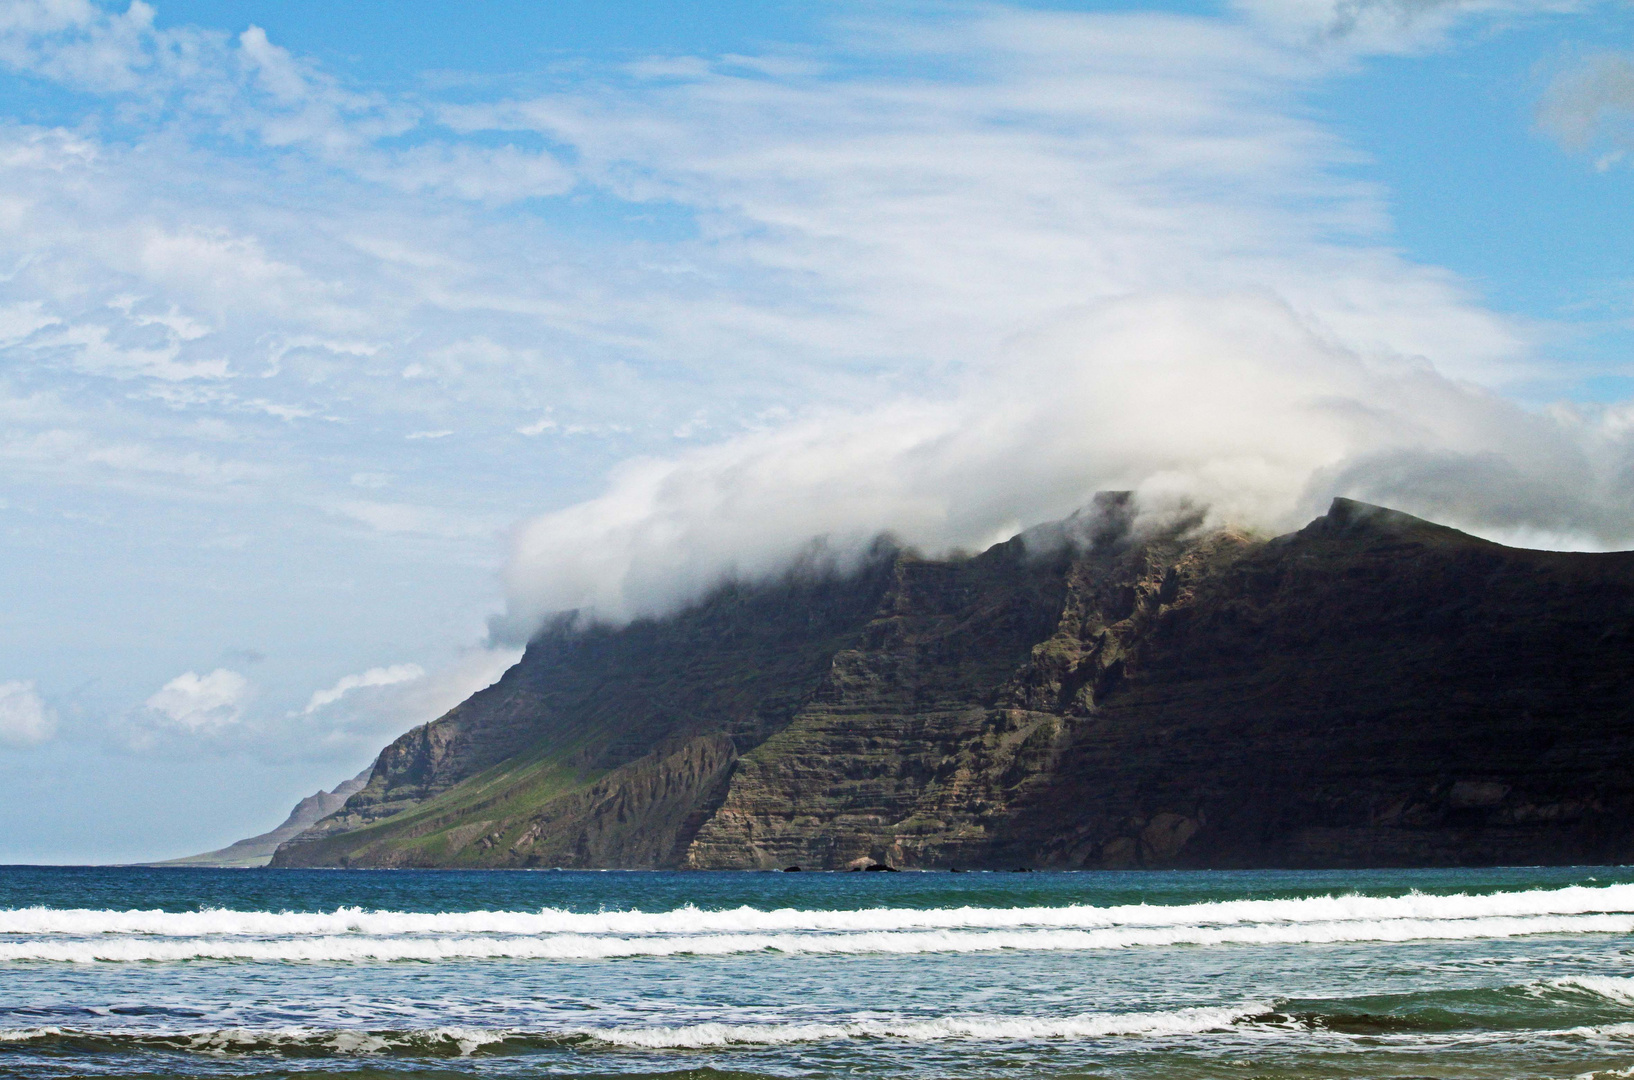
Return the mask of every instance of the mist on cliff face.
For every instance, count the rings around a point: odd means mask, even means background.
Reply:
[[[1626,546],[1634,536],[1630,487],[1634,409],[1528,411],[1474,384],[1440,376],[1428,362],[1350,347],[1333,329],[1264,293],[1137,296],[1088,307],[1013,340],[993,364],[938,395],[900,397],[867,409],[818,415],[673,458],[632,461],[617,471],[600,497],[528,521],[517,530],[506,576],[509,608],[496,633],[526,634],[552,613],[577,609],[612,622],[673,610],[727,577],[752,580],[774,575],[819,543],[839,567],[856,560],[883,530],[926,552],[982,549],[1031,525],[1068,515],[1102,489],[1132,489],[1145,512],[1163,512],[1183,502],[1206,508],[1206,522],[1274,532],[1297,528],[1339,494],[1388,505],[1512,544],[1590,549]]]

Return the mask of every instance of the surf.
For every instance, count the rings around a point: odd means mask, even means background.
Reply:
[[[1596,887],[1574,886],[1481,894],[1332,895],[1292,899],[1232,900],[1189,904],[1031,907],[866,908],[845,910],[740,907],[714,910],[688,905],[662,912],[622,911],[578,912],[549,907],[534,911],[401,912],[342,907],[327,912],[251,911],[215,908],[193,911],[64,909],[40,906],[0,909],[0,935],[150,935],[167,937],[397,935],[543,935],[547,934],[620,935],[822,932],[887,932],[920,930],[1095,929],[1435,921],[1634,913],[1634,883]]]
[[[860,954],[988,953],[995,951],[1082,951],[1193,946],[1274,946],[1280,944],[1392,943],[1541,935],[1634,934],[1634,915],[1560,915],[1556,917],[1509,917],[1304,923],[1210,926],[1124,926],[1102,930],[996,930],[864,931],[860,933],[727,933],[716,935],[591,936],[587,935],[475,936],[300,936],[296,938],[159,938],[107,935],[96,938],[46,938],[0,941],[0,961],[70,962],[261,961],[311,962],[478,961],[497,959],[532,959],[536,961],[608,961],[630,957],[716,957],[763,953],[809,956]]]

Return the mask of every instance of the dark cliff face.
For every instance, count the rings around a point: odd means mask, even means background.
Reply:
[[[1508,549],[1399,514],[1340,500],[1328,515],[1298,533],[1256,548],[1200,581],[1191,600],[1164,610],[1141,639],[1117,689],[1080,733],[1048,793],[1021,814],[1017,830],[1043,861],[1057,864],[1302,867],[1626,861],[1634,845],[1634,554],[1551,553]]]
[[[1233,533],[1131,537],[1102,514],[1092,528],[1043,530],[970,559],[940,562],[895,553],[855,576],[723,589],[693,610],[613,631],[547,633],[500,683],[386,749],[368,786],[322,826],[280,849],[274,865],[840,867],[861,856],[905,866],[1347,866],[1616,861],[1634,854],[1634,556],[1512,550],[1381,508],[1342,500],[1303,531],[1268,542]]]

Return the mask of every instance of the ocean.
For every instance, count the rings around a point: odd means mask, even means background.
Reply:
[[[0,1074],[9,1077],[513,1077],[1152,1077],[1634,1077],[1634,869],[1620,867],[1341,872],[783,873],[323,871],[0,867]]]

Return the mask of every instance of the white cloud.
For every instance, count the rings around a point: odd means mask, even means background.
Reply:
[[[33,682],[19,681],[0,682],[0,744],[15,747],[28,747],[47,741],[55,734],[58,721],[55,712],[48,707],[37,693]]]
[[[35,300],[9,305],[0,309],[0,346],[15,344],[29,337],[39,330],[59,324],[60,320],[54,316],[43,313],[44,302]]]
[[[1349,53],[1409,53],[1438,46],[1452,29],[1479,16],[1490,21],[1541,14],[1571,12],[1585,6],[1585,0],[1235,0],[1234,6],[1277,35],[1296,44]]]
[[[108,477],[117,485],[158,480],[197,490],[229,488],[248,479],[266,478],[270,471],[262,465],[221,458],[195,450],[173,451],[161,446],[135,442],[106,443],[87,431],[53,426],[31,431],[20,425],[12,431],[0,432],[0,459],[10,462],[18,474],[27,471],[47,475],[60,484],[68,475],[83,480],[94,477]],[[35,419],[54,420],[50,413],[43,411]],[[6,403],[0,400],[0,414]]]
[[[191,670],[179,675],[146,700],[145,706],[151,716],[163,727],[193,735],[214,734],[239,722],[251,689],[249,681],[237,672],[219,668],[201,676]]]
[[[343,679],[332,688],[314,695],[306,710],[291,716],[291,722],[309,724],[308,728],[281,728],[276,745],[331,752],[341,748],[374,749],[411,728],[434,720],[496,680],[521,657],[521,650],[507,647],[465,650],[451,662],[433,668],[429,673],[412,664],[381,668]],[[370,682],[347,686],[349,680],[375,678]],[[319,698],[333,693],[336,697],[320,703]],[[367,694],[357,691],[368,686]]]
[[[134,0],[124,13],[106,13],[85,0],[16,0],[0,17],[0,61],[93,91],[132,91],[151,80],[159,68],[172,67],[178,58],[164,47],[198,39],[196,35],[185,30],[169,35],[155,35],[152,28],[154,9],[140,0]]]
[[[379,156],[359,166],[360,174],[392,185],[406,191],[425,191],[478,202],[501,203],[566,194],[575,186],[576,177],[549,153],[524,151],[512,146],[491,147],[426,144],[388,156]]]
[[[314,692],[304,709],[302,714],[309,715],[326,706],[333,704],[349,693],[360,689],[390,686],[424,678],[425,670],[416,664],[401,664],[372,668],[362,673],[344,676],[333,686],[327,689]]]
[[[253,707],[262,694],[242,674],[222,668],[203,675],[191,671],[175,678],[109,731],[131,751],[177,754],[239,754],[266,761],[357,759],[414,726],[433,720],[498,678],[521,657],[521,649],[502,647],[461,650],[449,661],[426,665],[407,663],[380,666],[344,676],[330,686],[311,693],[303,707],[277,711]]]
[[[574,437],[581,436],[613,436],[629,433],[632,429],[629,425],[615,424],[573,423],[565,424],[558,421],[547,413],[548,414],[530,424],[515,428],[516,433],[532,438],[547,433],[558,433],[564,436]],[[688,425],[693,425],[699,423],[695,417]]]
[[[72,357],[72,363],[81,370],[121,378],[144,376],[170,381],[177,381],[200,378],[221,379],[229,375],[227,360],[218,357],[190,362],[178,361],[179,349],[174,345],[158,348],[122,348],[110,342],[110,328],[91,324],[66,326],[54,333],[42,336],[38,347],[44,350],[60,349]]]
[[[390,503],[356,500],[335,505],[335,512],[366,525],[380,533],[426,536],[453,540],[490,538],[499,533],[508,523],[507,519],[495,516],[467,515],[446,511],[439,508],[399,503]]]
[[[619,92],[499,103],[463,114],[471,128],[532,131],[579,147],[582,174],[633,202],[674,202],[696,209],[712,243],[686,249],[692,264],[729,287],[724,294],[677,277],[648,285],[654,299],[689,295],[682,308],[652,311],[673,354],[705,347],[721,381],[789,367],[772,356],[821,358],[831,376],[864,358],[887,357],[899,377],[987,360],[1005,337],[1074,305],[1131,293],[1270,287],[1343,331],[1359,331],[1406,355],[1433,355],[1445,371],[1477,379],[1510,375],[1524,346],[1513,328],[1479,309],[1454,279],[1367,244],[1388,225],[1379,190],[1332,175],[1355,161],[1352,152],[1290,105],[1323,68],[1228,22],[1149,15],[1105,16],[989,10],[930,35],[886,26],[875,43],[955,64],[968,80],[806,77],[746,78],[722,64],[681,85],[666,81]]]
[[[1556,75],[1538,105],[1538,121],[1541,128],[1570,150],[1583,151],[1602,138],[1624,150],[1634,146],[1634,57],[1627,54],[1605,53],[1583,58]],[[1613,164],[1623,156],[1617,150],[1600,159],[1606,165]]]
[[[336,307],[338,287],[319,280],[302,267],[269,254],[262,239],[225,228],[174,228],[150,225],[133,238],[140,246],[129,268],[168,293],[227,316],[235,307],[241,320],[246,309],[276,316],[301,311],[318,317],[319,326],[326,322],[341,329],[355,320]]]

